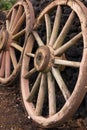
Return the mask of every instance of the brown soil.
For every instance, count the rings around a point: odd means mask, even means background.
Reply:
[[[28,117],[24,111],[24,110],[20,94],[20,90],[19,89],[20,87],[18,83],[16,83],[12,86],[6,87],[0,87],[0,103],[1,101],[0,106],[0,130],[42,130],[42,129],[37,127],[33,122],[28,119]],[[77,118],[79,119],[70,120],[65,124],[62,125],[57,128],[49,129],[52,130],[86,130],[87,128],[87,118],[81,119],[83,118]]]

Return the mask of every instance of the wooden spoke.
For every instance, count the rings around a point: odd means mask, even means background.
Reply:
[[[0,76],[3,77],[5,72],[5,53],[3,53],[3,56],[1,64],[0,72]]]
[[[9,29],[9,20],[6,20],[6,25],[8,31]]]
[[[11,61],[9,51],[6,51],[5,60],[5,78],[9,77],[9,76],[11,72],[10,68],[11,70]]]
[[[24,77],[24,78],[28,78],[37,71],[36,70],[34,67],[33,69],[28,72]]]
[[[53,48],[55,49],[58,48],[63,44],[64,40],[70,29],[70,27],[73,22],[75,16],[75,12],[73,11],[72,11],[66,23],[61,32],[59,36],[54,44]]]
[[[15,8],[14,8],[12,12],[10,24],[10,29],[9,27],[10,31],[13,25],[13,21],[14,22],[17,11]]]
[[[35,94],[37,91],[40,85],[41,77],[41,73],[40,73],[37,78],[33,86],[29,96],[27,100],[29,102],[31,102],[33,99],[35,95]]]
[[[15,17],[15,21],[14,19],[12,30],[13,30],[20,18],[23,12],[23,8],[20,4],[19,6]]]
[[[39,47],[44,45],[44,44],[41,39],[39,35],[36,31],[33,31],[33,34],[36,40]]]
[[[14,69],[15,69],[17,65],[17,61],[15,52],[13,48],[10,48],[10,53],[11,59]]]
[[[79,38],[80,40],[82,36],[82,32],[81,32],[75,36],[69,41],[62,46],[56,50],[54,51],[54,55],[61,55],[68,49],[79,41]]]
[[[12,47],[16,49],[21,52],[23,51],[23,48],[20,46],[18,45],[20,44],[12,43],[11,46]]]
[[[34,59],[35,55],[36,54],[29,53],[25,54],[30,57],[33,57]]]
[[[49,45],[51,45],[52,46],[56,40],[58,33],[61,19],[62,11],[61,6],[58,6],[56,13],[55,19],[52,32],[50,41]]]
[[[39,115],[37,116],[41,115],[43,107],[45,97],[46,89],[46,74],[43,74],[41,80],[40,88],[39,91],[37,101],[36,108],[35,113],[36,111],[36,115]]]
[[[16,34],[19,30],[23,23],[23,22],[26,18],[25,12],[24,12],[16,24],[13,30],[13,34]]]
[[[3,51],[1,51],[0,54],[0,68],[1,66],[3,54]]]
[[[0,42],[1,40],[2,28],[0,30]]]
[[[70,96],[70,92],[69,92],[67,87],[64,82],[58,69],[54,68],[52,68],[52,72],[55,79],[57,83],[58,84],[61,91],[66,101],[67,101],[67,100]]]
[[[13,40],[16,39],[25,34],[26,30],[27,29],[24,29],[22,30],[16,34],[15,35],[14,34],[12,38]]]
[[[51,32],[51,22],[50,18],[48,14],[45,14],[45,18],[46,28],[47,38],[47,42],[46,40],[47,44],[48,44],[50,40]]]
[[[48,83],[48,94],[49,98],[48,96],[49,100],[49,116],[51,116],[55,114],[56,112],[56,100],[55,89],[55,85],[54,78],[53,78],[51,73],[49,71],[47,75]]]
[[[62,60],[55,58],[54,63],[54,64],[67,66],[78,68],[80,67],[80,62],[70,61],[66,60]]]

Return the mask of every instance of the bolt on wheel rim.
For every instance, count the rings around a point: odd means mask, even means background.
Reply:
[[[1,56],[0,61],[1,65],[0,72],[0,84],[2,85],[6,85],[12,83],[15,78],[17,77],[19,70],[20,72],[21,65],[22,55],[24,48],[25,43],[26,45],[26,40],[27,36],[32,28],[34,23],[34,15],[33,8],[30,2],[27,3],[27,1],[19,1],[12,7],[7,16],[6,23],[6,24],[0,31],[0,58]],[[32,19],[32,23],[31,21]]]
[[[73,0],[75,1],[68,0],[67,4],[70,8],[70,12],[66,13],[67,11],[66,1],[60,0],[62,1],[56,0],[46,7],[41,13],[37,19],[34,28],[34,30],[28,39],[25,49],[23,57],[22,67],[21,74],[21,87],[22,95],[25,107],[31,119],[33,119],[35,122],[43,127],[53,127],[57,124],[63,123],[65,121],[75,113],[81,102],[86,92],[85,85],[87,84],[86,80],[84,83],[83,79],[86,79],[86,64],[87,66],[86,58],[87,52],[83,49],[86,44],[86,31],[84,27],[85,22],[86,20],[86,16],[85,16],[83,12],[81,16],[80,18],[80,13],[81,11],[82,13],[85,8],[81,2]],[[82,50],[80,55],[81,56],[76,59],[75,60],[72,56],[70,61],[69,56],[67,57],[71,51],[72,49],[76,52],[75,48],[79,46],[78,44],[80,44],[82,48]],[[71,91],[70,87],[71,87],[70,83],[69,83],[73,76],[69,76],[69,72],[68,74],[70,67],[74,73],[79,71],[79,73],[75,75],[75,80],[77,80],[73,83],[73,87]],[[75,18],[79,20],[79,26],[81,25],[82,29],[82,31],[80,27],[76,34],[76,32],[72,26],[72,25],[76,27],[77,24],[75,24]],[[64,17],[64,12],[69,16],[66,19],[65,25],[62,21],[63,26],[62,28],[61,22]],[[72,7],[73,3],[78,8],[76,8]],[[73,30],[74,33],[73,36],[71,35]],[[80,23],[80,20],[84,21]],[[71,28],[72,32],[69,32]],[[70,36],[68,40],[67,39],[70,34]],[[68,72],[67,70],[66,72],[67,68],[68,66]],[[62,13],[62,10],[65,11]],[[82,37],[82,33],[83,35],[83,40]],[[78,9],[76,9],[79,8],[79,12]],[[56,11],[55,9],[56,6]]]

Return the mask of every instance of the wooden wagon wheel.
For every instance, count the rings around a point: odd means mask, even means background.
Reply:
[[[76,0],[55,0],[44,9],[38,17],[32,33],[28,39],[25,49],[23,57],[21,73],[21,88],[23,100],[24,104],[29,116],[29,118],[34,120],[35,122],[43,127],[53,127],[64,122],[74,114],[79,106],[86,92],[86,88],[87,82],[86,78],[87,76],[87,36],[86,37],[87,30],[87,26],[86,28],[87,22],[86,15],[85,13],[87,9],[86,8],[80,1]],[[72,48],[73,49],[77,58],[73,60],[73,57],[69,60],[66,54],[72,52]],[[78,53],[74,50],[79,46],[81,46],[82,51],[81,52],[79,60],[77,54]],[[76,74],[76,79],[75,83],[71,84],[74,76],[75,79],[75,74],[78,70],[79,74]],[[69,69],[74,70],[74,74],[70,75],[70,71],[66,71]],[[61,25],[61,21],[63,25],[65,20],[66,21],[64,25],[65,26]],[[79,28],[77,24],[81,25],[80,26]],[[77,30],[73,30],[76,28],[77,26]],[[72,31],[73,33],[74,31],[73,36],[72,35]],[[79,23],[75,22],[78,21]],[[77,47],[75,48],[72,47]]]
[[[26,41],[27,40],[25,40],[27,36],[32,28],[34,23],[34,13],[33,8],[30,2],[28,1],[24,1],[20,0],[22,1],[17,2],[12,8],[9,12],[7,16],[6,25],[4,28],[3,26],[0,32],[0,84],[2,85],[6,85],[12,82],[15,78],[17,75],[19,71],[21,66],[21,62],[22,56],[24,45]]]

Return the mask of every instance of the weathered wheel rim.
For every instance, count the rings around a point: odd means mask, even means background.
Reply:
[[[86,17],[85,10],[87,10],[81,2],[74,0],[75,1],[69,0],[70,1],[64,0],[57,0],[53,2],[48,6],[44,10],[37,19],[37,21],[34,27],[37,28],[40,23],[40,22],[44,15],[45,14],[52,8],[55,6],[60,5],[67,5],[73,9],[75,11],[79,18],[81,23],[83,38],[84,42],[84,46],[83,55],[81,63],[76,65],[77,67],[80,66],[79,70],[80,68],[78,79],[74,89],[71,96],[69,97],[64,105],[60,111],[55,114],[55,113],[47,118],[46,116],[46,118],[36,113],[35,107],[34,107],[31,99],[29,99],[29,95],[31,95],[31,93],[28,87],[29,83],[29,81],[27,80],[29,76],[36,71],[36,70],[41,72],[44,70],[46,71],[43,74],[43,84],[45,81],[45,73],[47,72],[46,69],[42,69],[44,68],[44,67],[37,69],[36,62],[35,63],[35,68],[28,73],[27,71],[28,69],[29,63],[27,62],[30,62],[30,57],[34,57],[35,62],[36,61],[38,54],[38,50],[37,50],[35,55],[34,55],[31,53],[32,47],[34,43],[33,36],[31,35],[28,40],[25,50],[23,58],[22,66],[21,79],[21,87],[22,95],[25,107],[27,111],[30,118],[31,118],[40,125],[44,127],[53,127],[57,125],[55,124],[59,124],[64,122],[74,114],[79,106],[86,92],[86,88],[85,87],[87,84],[86,78],[87,74],[86,69],[87,71],[86,65],[87,67],[87,60],[86,62],[87,53],[86,49],[87,43],[86,37],[87,29],[85,28],[86,26],[86,21],[87,21]],[[57,51],[53,51],[53,49],[51,55],[56,55]],[[43,47],[41,41],[40,42],[41,44],[39,44],[39,50],[42,46]],[[36,39],[35,34],[37,32],[33,31],[33,34]],[[49,63],[47,62],[45,66],[45,68],[47,68],[46,65],[47,67]],[[54,67],[53,63],[52,65],[51,68],[54,72],[54,68],[53,70],[52,67]],[[40,56],[40,61],[41,59],[42,54],[43,56],[43,52]],[[61,55],[58,51],[58,55],[60,56]],[[45,86],[45,85],[44,85],[43,90],[44,92]],[[51,61],[49,59],[48,57],[47,61]],[[49,49],[50,50],[49,46],[47,44],[47,46]],[[30,45],[30,48],[27,47]],[[37,77],[40,78],[40,75]],[[29,44],[30,42],[31,44],[31,45]],[[29,52],[28,53],[28,54],[25,53]],[[48,55],[50,54],[48,53],[47,53]],[[30,56],[28,57],[26,55]],[[54,49],[56,48],[55,46]],[[79,35],[81,35],[80,33]],[[50,62],[52,63],[52,61]],[[55,72],[56,74],[56,71]]]

